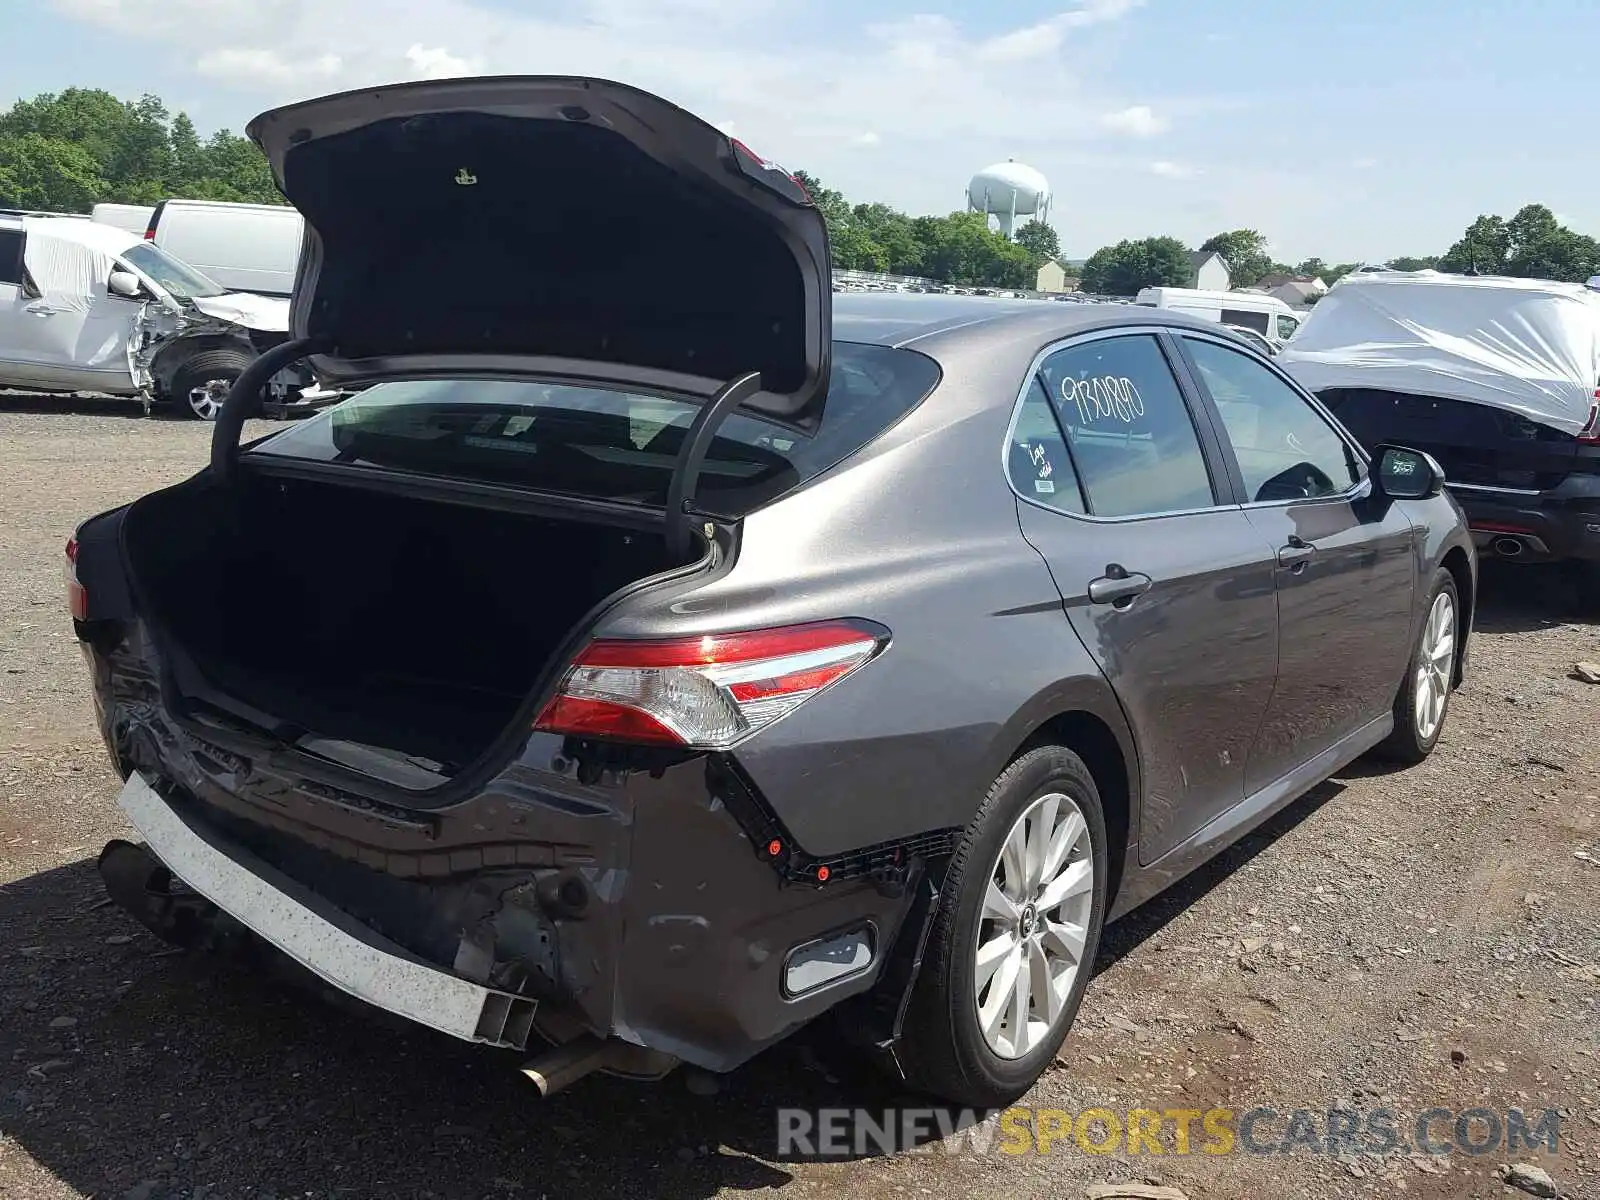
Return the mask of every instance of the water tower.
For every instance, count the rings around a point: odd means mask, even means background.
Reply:
[[[1008,160],[983,169],[973,177],[967,188],[967,203],[970,211],[981,212],[996,218],[1000,232],[1008,237],[1013,236],[1018,217],[1048,221],[1051,198],[1048,182],[1040,171],[1013,160]]]

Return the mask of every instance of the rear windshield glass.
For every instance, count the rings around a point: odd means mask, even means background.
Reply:
[[[289,457],[517,485],[651,506],[662,506],[680,445],[698,406],[692,402],[611,390],[528,381],[434,380],[381,383],[249,449],[251,455]],[[801,435],[748,413],[736,412],[719,425],[697,485],[697,495],[714,511],[738,516],[774,499],[823,472],[878,436],[930,393],[940,377],[936,363],[914,351],[861,343],[835,342],[830,387],[822,423],[814,437]]]

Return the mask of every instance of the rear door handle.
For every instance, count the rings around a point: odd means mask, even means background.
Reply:
[[[1089,600],[1095,604],[1125,605],[1151,589],[1153,581],[1148,575],[1123,571],[1112,573],[1108,568],[1108,574],[1090,581],[1087,591]]]
[[[1277,550],[1277,561],[1279,565],[1297,573],[1302,570],[1316,553],[1316,547],[1296,536],[1291,536],[1287,544]]]

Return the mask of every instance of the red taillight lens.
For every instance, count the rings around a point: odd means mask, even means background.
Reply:
[[[87,619],[88,602],[86,590],[78,579],[77,564],[79,544],[75,535],[68,540],[65,548],[66,562],[65,574],[69,609],[73,618],[80,621]]]
[[[1596,389],[1595,402],[1591,407],[1591,413],[1584,427],[1577,436],[1577,440],[1581,443],[1595,445],[1600,445],[1600,389]]]
[[[537,719],[536,729],[566,734],[705,749],[724,749],[788,714],[811,697],[864,665],[887,644],[887,633],[879,627],[856,621],[832,621],[782,628],[659,641],[594,641],[576,657],[557,693]]]

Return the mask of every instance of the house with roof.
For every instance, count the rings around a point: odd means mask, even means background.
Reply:
[[[1231,286],[1231,270],[1226,260],[1216,252],[1195,251],[1190,253],[1191,278],[1186,286],[1196,289],[1211,291],[1229,291]]]
[[[1266,293],[1297,309],[1307,308],[1328,292],[1328,287],[1320,278],[1310,277],[1296,277],[1266,288]]]
[[[1071,270],[1060,260],[1052,260],[1042,265],[1038,270],[1034,290],[1041,293],[1059,293],[1077,291],[1079,284],[1079,276],[1077,271]]]

